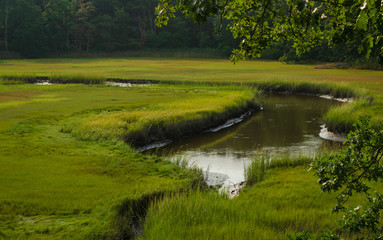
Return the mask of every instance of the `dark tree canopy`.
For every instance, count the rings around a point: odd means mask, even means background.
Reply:
[[[203,48],[213,48],[219,50],[216,52],[224,52],[227,48],[231,49],[233,38],[229,38],[229,42],[225,42],[225,46],[219,46],[222,41],[219,36],[214,35],[215,19],[209,19],[204,26],[199,26],[183,16],[179,16],[171,21],[167,27],[159,29],[155,24],[155,8],[158,4],[159,0],[33,0],[0,0],[0,57],[8,53],[15,53],[25,57],[43,57],[50,54],[92,52],[114,52],[135,51],[145,49]]]
[[[316,62],[341,61],[354,62],[363,57],[357,50],[362,49],[361,53],[369,55],[371,50],[372,62],[377,61],[383,42],[379,41],[382,27],[382,17],[381,2],[347,2],[338,3],[322,1],[288,0],[264,0],[256,1],[222,0],[182,0],[32,0],[0,0],[0,57],[18,55],[25,57],[64,56],[68,53],[77,56],[89,52],[102,53],[134,51],[153,52],[160,50],[164,52],[171,50],[186,51],[202,49],[210,49],[213,57],[228,57],[234,48],[238,48],[233,59],[258,57],[261,52],[264,59],[298,62]],[[157,9],[157,23],[168,23],[166,27],[158,28],[155,23]],[[305,52],[314,46],[318,46],[309,52]],[[302,55],[297,55],[293,47]],[[383,57],[379,60],[383,63]],[[169,22],[169,17],[173,17]]]
[[[293,40],[293,45],[299,55],[320,44],[325,39],[331,44],[360,42],[360,49],[368,58],[373,48],[382,46],[383,26],[383,1],[379,0],[174,0],[162,0],[156,10],[158,16],[157,21],[158,25],[166,24],[170,17],[174,17],[175,12],[179,11],[199,23],[204,22],[211,16],[218,16],[221,20],[226,19],[229,23],[228,28],[232,33],[234,37],[241,40],[237,49],[233,50],[232,60],[236,61],[242,59],[258,57],[264,48],[271,46],[276,41]],[[383,51],[381,48],[379,55],[383,55]]]

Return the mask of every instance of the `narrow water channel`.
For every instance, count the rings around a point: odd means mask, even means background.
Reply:
[[[244,165],[249,163],[253,159],[255,154],[261,153],[274,155],[278,154],[297,155],[313,155],[328,141],[318,137],[323,123],[321,118],[326,111],[332,106],[339,104],[338,102],[317,97],[294,95],[272,95],[264,97],[263,110],[254,113],[248,118],[236,126],[224,129],[214,133],[207,133],[193,137],[179,140],[163,147],[155,150],[156,154],[161,155],[177,155],[188,156],[189,162],[193,162],[198,166],[210,172],[219,173],[228,175],[232,183],[237,183],[244,180]]]

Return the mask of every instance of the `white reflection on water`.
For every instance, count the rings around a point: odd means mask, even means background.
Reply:
[[[209,151],[209,149],[200,149],[188,150],[182,153],[182,156],[187,156],[190,162],[195,164],[200,167],[205,171],[207,171],[225,174],[229,176],[231,182],[236,183],[244,181],[244,167],[250,163],[256,154],[262,153],[268,156],[279,155],[287,155],[291,156],[312,155],[319,149],[324,140],[314,135],[305,135],[305,141],[289,146],[277,146],[279,147],[271,146],[266,146],[255,150],[235,152],[230,149],[221,149],[218,151]]]

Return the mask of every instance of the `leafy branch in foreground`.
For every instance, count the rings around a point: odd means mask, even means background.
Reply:
[[[349,43],[355,42],[360,44],[359,52],[364,52],[368,59],[373,49],[380,49],[380,55],[383,56],[382,42],[383,32],[383,6],[380,0],[260,0],[216,0],[212,1],[200,0],[161,0],[156,10],[157,18],[156,22],[158,26],[166,25],[169,19],[178,11],[199,23],[207,21],[208,17],[213,16],[218,17],[222,22],[223,18],[229,23],[228,28],[236,39],[240,39],[238,49],[233,50],[232,61],[250,58],[259,57],[262,50],[270,46],[274,41],[294,41],[293,45],[299,55],[322,43],[324,39],[328,39],[330,44]]]
[[[383,179],[383,124],[380,124],[376,129],[372,125],[370,116],[361,116],[355,126],[355,130],[348,135],[348,140],[345,142],[343,150],[340,154],[330,156],[329,158],[316,160],[313,164],[317,176],[323,192],[339,192],[336,205],[333,209],[333,212],[343,211],[344,215],[340,223],[342,228],[351,232],[359,232],[364,229],[368,230],[374,233],[378,232],[379,228],[380,212],[383,208],[383,195],[377,192],[372,193],[371,182],[377,182]],[[346,208],[345,204],[354,193],[361,193],[365,195],[367,200],[364,206],[360,205],[353,207]]]

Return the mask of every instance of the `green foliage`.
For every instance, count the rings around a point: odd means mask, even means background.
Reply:
[[[322,159],[314,162],[313,167],[316,171],[323,192],[332,192],[340,191],[337,199],[337,203],[333,209],[334,212],[344,211],[344,215],[341,224],[342,227],[353,232],[358,232],[364,229],[373,232],[377,232],[379,228],[380,216],[380,212],[383,207],[383,198],[381,194],[376,192],[374,198],[372,195],[370,182],[377,182],[383,178],[383,170],[381,162],[383,159],[383,124],[380,124],[376,129],[372,126],[370,117],[362,116],[355,125],[355,130],[349,134],[342,153],[333,155],[326,159]],[[365,193],[367,200],[365,207],[360,205],[356,207],[346,208],[345,203],[356,193]]]
[[[169,18],[174,16],[174,12],[178,10],[198,22],[204,22],[210,16],[218,16],[229,21],[228,27],[232,33],[234,38],[240,40],[238,49],[233,50],[232,61],[236,61],[255,57],[259,57],[264,48],[271,46],[276,41],[293,41],[293,46],[296,50],[298,56],[319,45],[326,39],[331,43],[340,43],[361,42],[359,50],[364,52],[366,57],[370,56],[372,49],[379,49],[382,44],[380,40],[383,34],[383,29],[381,25],[383,21],[382,12],[380,1],[350,1],[346,3],[329,1],[319,2],[314,0],[304,1],[287,0],[281,1],[268,0],[264,1],[220,0],[211,2],[200,0],[190,2],[181,0],[174,1],[162,0],[157,9],[157,22],[166,24]],[[383,54],[380,49],[380,56]]]
[[[191,52],[199,48],[210,48],[217,52],[214,57],[228,57],[234,47],[240,47],[234,51],[233,59],[258,57],[261,52],[268,59],[278,60],[281,56],[288,62],[337,61],[349,61],[361,56],[357,50],[373,57],[377,66],[382,63],[381,48],[382,43],[378,36],[381,31],[379,19],[381,14],[377,14],[372,3],[366,5],[363,11],[358,10],[363,4],[360,0],[346,6],[361,14],[348,14],[341,11],[335,12],[334,4],[329,0],[324,3],[299,1],[267,1],[263,2],[230,0],[208,1],[162,1],[158,7],[158,0],[109,1],[105,0],[61,0],[29,1],[25,0],[11,1],[1,1],[0,16],[0,57],[9,58],[15,57],[72,56],[121,56],[122,52],[144,53],[151,57],[160,55],[164,56],[163,52],[177,48],[181,51]],[[154,25],[156,11],[157,17],[156,22],[160,25],[168,24],[159,29]],[[355,29],[341,27],[351,22],[355,25]],[[306,51],[316,46],[311,54]],[[334,43],[339,43],[337,47],[329,47]],[[177,14],[176,9],[184,14]],[[270,48],[265,52],[261,51],[266,48]],[[331,14],[324,14],[330,10]],[[298,50],[292,50],[294,46]],[[340,33],[340,29],[345,29]]]
[[[47,36],[44,30],[44,24],[40,7],[36,5],[29,1],[21,0],[17,1],[10,1],[4,4],[10,5],[9,10],[9,41],[10,50],[18,52],[26,57],[33,57],[44,56],[47,50]]]

